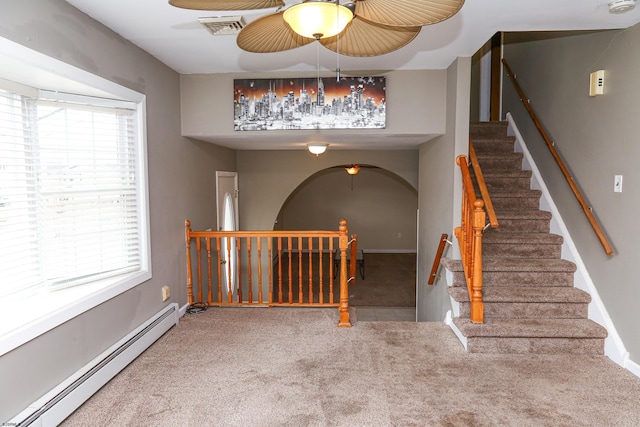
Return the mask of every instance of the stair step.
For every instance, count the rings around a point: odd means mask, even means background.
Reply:
[[[471,122],[469,128],[470,138],[476,138],[486,136],[492,137],[495,136],[507,137],[507,130],[508,122],[504,121],[493,121],[491,122]]]
[[[525,233],[493,232],[495,229],[488,229],[483,236],[483,259],[492,258],[545,258],[549,259],[554,258],[560,258],[563,240],[562,236],[554,234],[542,233]]]
[[[488,189],[491,193],[492,191],[526,189],[530,189],[530,187],[532,172],[525,170],[491,170],[487,171],[483,170],[483,176]],[[472,179],[476,182],[474,174],[472,173]]]
[[[556,318],[572,318],[577,319],[588,317],[588,305],[591,300],[591,295],[574,287],[554,288],[545,287],[523,288],[507,287],[497,288],[483,288],[484,319],[510,318],[523,319]],[[469,296],[466,287],[450,287],[448,291],[450,296],[456,301],[460,303],[460,317],[468,318],[470,314]]]
[[[476,154],[487,153],[513,153],[515,145],[515,137],[511,136],[504,137],[496,136],[481,136],[471,138],[474,150],[475,150]]]
[[[541,194],[541,190],[523,189],[518,190],[504,191],[494,191],[490,193],[491,200],[493,205],[496,210],[534,210],[539,208]]]
[[[557,259],[490,259],[483,260],[483,289],[494,286],[525,287],[539,286],[548,287],[573,287],[575,264],[565,260]],[[442,262],[443,266],[453,273],[453,281],[452,286],[466,287],[466,281],[461,261],[443,258]]]
[[[523,354],[527,353],[544,354],[595,354],[600,355],[604,353],[604,339],[608,336],[605,328],[588,319],[488,319],[482,324],[472,324],[469,319],[456,318],[452,320],[455,325],[467,339],[467,351],[474,353],[516,353]]]
[[[483,171],[510,170],[522,170],[522,163],[523,153],[511,152],[509,153],[477,153],[477,157],[481,168]]]
[[[533,232],[548,233],[550,229],[551,214],[549,212],[534,210],[496,209],[496,213],[499,223],[499,227],[491,231],[497,233],[508,232]]]

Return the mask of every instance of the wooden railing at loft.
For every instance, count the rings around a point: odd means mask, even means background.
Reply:
[[[470,302],[470,320],[474,323],[484,323],[484,310],[482,296],[482,236],[485,226],[486,216],[484,200],[477,198],[468,166],[467,156],[461,155],[455,160],[461,170],[463,183],[462,202],[462,211],[461,226],[456,228],[454,232],[460,247],[461,256]]]
[[[441,235],[440,241],[437,250],[432,267],[429,278],[427,282],[428,285],[433,285],[437,276],[437,273],[444,250],[445,246],[448,241],[448,234],[445,233]]]
[[[190,306],[197,302],[209,306],[327,307],[339,307],[339,327],[350,327],[348,285],[355,282],[357,241],[355,235],[349,240],[346,220],[341,220],[337,231],[192,231],[188,219],[185,224],[188,300]],[[339,283],[334,283],[334,249],[339,249]],[[351,254],[350,278],[348,278],[347,253],[350,246]],[[196,273],[195,283],[193,275],[194,269]]]
[[[582,209],[607,255],[613,255],[613,250],[580,190],[572,177],[555,147],[555,145],[546,132],[534,111],[529,100],[519,84],[507,61],[503,57],[502,61],[506,72],[510,78],[515,88],[517,93],[539,132],[568,183]]]

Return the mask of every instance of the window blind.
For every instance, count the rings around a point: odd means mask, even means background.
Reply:
[[[106,108],[103,99],[100,106],[92,106],[90,100],[85,103],[56,102],[0,91],[0,258],[0,295],[45,287],[51,289],[82,284],[140,269],[140,228],[137,179],[136,120],[135,110],[120,107]]]

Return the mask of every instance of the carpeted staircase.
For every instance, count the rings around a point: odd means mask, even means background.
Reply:
[[[514,138],[507,136],[507,122],[471,123],[470,134],[499,222],[499,228],[486,230],[483,237],[483,282],[484,324],[472,324],[469,319],[469,299],[461,262],[457,260],[443,259],[443,265],[453,273],[453,284],[449,288],[450,297],[460,304],[460,315],[453,319],[454,324],[467,339],[467,351],[477,353],[548,353],[603,354],[606,329],[587,318],[590,294],[573,287],[575,264],[560,258],[563,237],[549,233],[551,214],[539,210],[541,191],[530,189],[531,171],[522,170],[522,153],[514,153]]]

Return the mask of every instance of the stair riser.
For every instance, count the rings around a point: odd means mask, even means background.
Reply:
[[[494,156],[478,155],[478,160],[483,171],[483,172],[493,170],[508,170],[513,171],[522,170],[522,156],[514,154],[509,156]]]
[[[540,202],[540,196],[536,194],[530,197],[499,197],[501,196],[494,193],[491,197],[491,200],[495,209],[498,210],[523,210],[538,209]]]
[[[467,351],[471,353],[516,354],[564,354],[587,355],[604,355],[604,339],[596,338],[505,338],[483,337],[473,337],[468,339],[467,344]]]
[[[484,301],[484,315],[485,319],[504,319],[508,318],[531,319],[541,318],[572,319],[588,318],[588,303],[510,303],[506,302],[502,303],[495,303]],[[460,302],[460,317],[470,317],[469,302]]]
[[[573,287],[574,273],[566,272],[485,272],[483,274],[483,287],[498,286],[522,286]],[[454,272],[453,277],[453,286],[466,286],[466,283],[463,272]]]
[[[500,138],[490,139],[476,140],[472,139],[473,146],[476,154],[495,153],[514,153],[514,139],[498,139]]]
[[[499,227],[492,232],[537,232],[546,233],[550,232],[550,221],[545,219],[541,220],[534,220],[508,219],[500,218],[500,213],[497,214],[499,221]]]
[[[530,178],[526,177],[518,178],[520,177],[489,177],[485,176],[485,182],[490,192],[496,190],[525,190],[530,188]]]
[[[481,138],[485,137],[494,138],[507,138],[507,126],[506,122],[486,122],[484,123],[471,123],[469,129],[469,133],[471,138]]]
[[[544,244],[513,244],[497,243],[495,244],[483,243],[483,258],[497,257],[504,258],[539,258],[541,259],[560,258],[561,252],[561,245],[553,244],[554,245]]]

